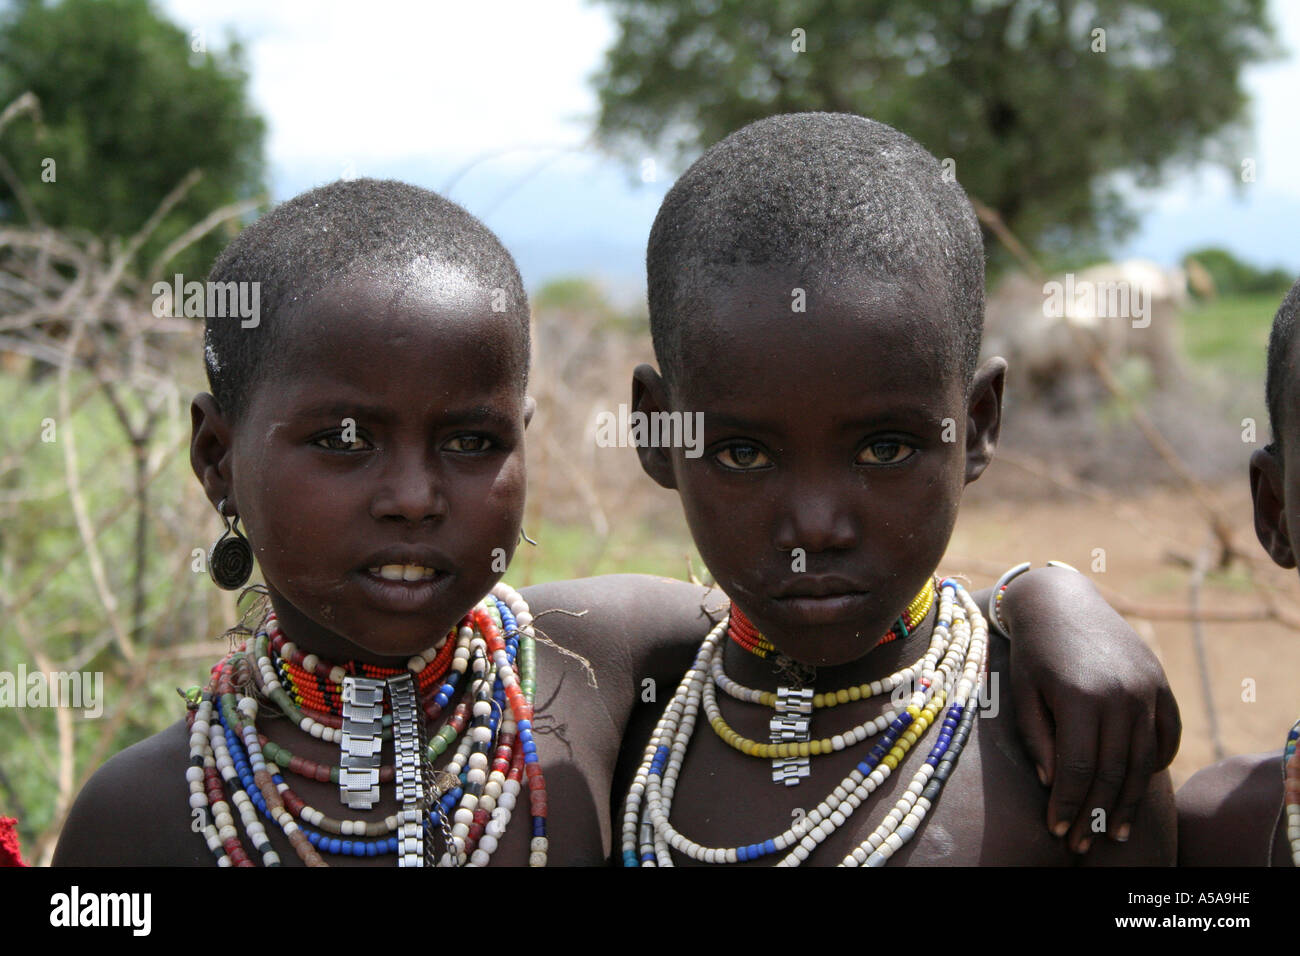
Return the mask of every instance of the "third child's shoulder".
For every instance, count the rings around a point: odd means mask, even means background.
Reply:
[[[1176,793],[1179,821],[1179,860],[1181,865],[1264,865],[1268,862],[1283,794],[1280,751],[1229,757],[1197,772]]]

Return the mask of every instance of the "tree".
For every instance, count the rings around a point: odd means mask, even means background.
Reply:
[[[1243,66],[1273,54],[1273,33],[1261,0],[1117,2],[1113,0],[953,0],[939,4],[888,0],[602,0],[613,9],[618,34],[596,79],[600,104],[598,133],[605,144],[630,157],[666,148],[679,163],[748,122],[782,112],[820,110],[857,112],[900,128],[945,160],[970,195],[996,211],[1015,234],[1031,244],[1057,249],[1118,236],[1133,224],[1113,174],[1128,171],[1143,185],[1155,184],[1173,164],[1210,160],[1242,175],[1246,96],[1240,83]]]
[[[135,262],[146,265],[180,233],[217,207],[264,193],[263,122],[249,104],[242,48],[232,40],[225,49],[166,20],[148,0],[18,0],[0,15],[0,106],[29,90],[39,98],[40,121],[11,123],[0,154],[0,218],[16,221],[34,214],[50,227],[85,230],[103,238],[132,236],[165,197],[194,168],[203,176],[158,228]],[[224,241],[212,234],[169,265],[173,270],[203,274]]]
[[[1208,247],[1191,251],[1184,256],[1184,261],[1191,260],[1198,264],[1210,277],[1214,294],[1221,296],[1246,295],[1264,295],[1278,297],[1284,296],[1293,281],[1290,272],[1282,268],[1261,269],[1238,258],[1228,250],[1215,247]]]

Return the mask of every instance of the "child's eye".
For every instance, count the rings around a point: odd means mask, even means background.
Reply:
[[[858,464],[894,464],[905,460],[915,454],[915,449],[901,442],[893,441],[878,441],[868,444],[859,454],[857,460]]]
[[[362,437],[353,435],[350,440],[345,440],[341,431],[337,431],[312,440],[312,444],[333,451],[362,451],[372,447],[368,441]]]
[[[467,453],[477,453],[489,450],[493,445],[491,440],[481,435],[463,435],[450,439],[445,446],[448,450]]]
[[[715,458],[724,467],[734,470],[753,470],[764,467],[770,463],[766,455],[754,445],[731,445],[716,453]]]

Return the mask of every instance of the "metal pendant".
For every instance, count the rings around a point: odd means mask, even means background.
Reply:
[[[398,867],[421,867],[432,865],[431,850],[432,841],[426,839],[424,818],[428,809],[429,781],[426,770],[423,719],[412,675],[408,672],[386,679],[392,705],[392,718],[395,761],[395,785],[401,807],[397,814]]]
[[[343,726],[340,740],[341,762],[339,777],[340,798],[351,810],[372,809],[379,799],[379,780],[381,756],[384,680],[346,675],[343,681]]]
[[[811,739],[810,727],[814,693],[812,688],[780,686],[778,690],[774,716],[770,720],[770,742],[774,744],[807,742]],[[788,787],[798,785],[803,778],[810,776],[810,757],[772,758],[772,780]]]
[[[239,516],[227,517],[224,510],[226,499],[222,499],[218,506],[219,513],[226,522],[226,529],[210,549],[208,557],[208,570],[211,578],[216,585],[226,590],[237,590],[245,585],[252,572],[254,560],[251,544],[239,529]]]

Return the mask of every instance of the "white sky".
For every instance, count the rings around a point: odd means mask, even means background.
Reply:
[[[645,237],[667,182],[641,183],[623,166],[585,147],[597,106],[588,80],[615,34],[605,8],[584,0],[496,0],[490,3],[315,0],[227,0],[161,0],[170,17],[219,45],[232,27],[247,46],[255,103],[269,122],[267,145],[274,198],[280,200],[345,174],[397,177],[446,192],[459,201],[496,231],[517,256],[529,287],[557,274],[597,273],[632,297],[639,294]],[[1300,243],[1294,242],[1294,223],[1300,220],[1300,124],[1294,120],[1300,82],[1300,4],[1276,0],[1270,6],[1286,58],[1248,71],[1246,84],[1254,99],[1256,181],[1235,192],[1228,177],[1218,170],[1180,175],[1161,190],[1138,197],[1143,226],[1117,253],[1171,263],[1195,245],[1220,244],[1261,265],[1279,264],[1300,273]]]

